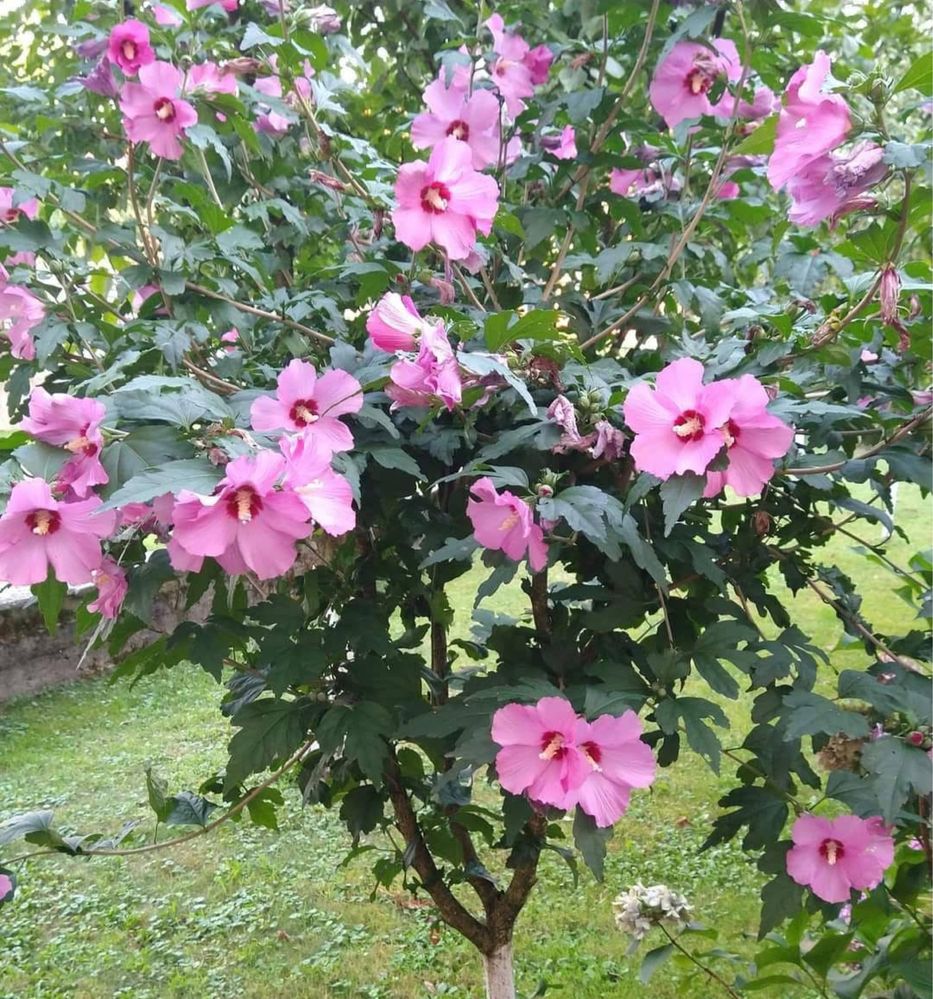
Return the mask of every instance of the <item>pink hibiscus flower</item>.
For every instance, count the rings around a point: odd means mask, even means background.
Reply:
[[[508,491],[497,493],[491,480],[486,476],[475,481],[471,488],[471,497],[467,504],[467,514],[474,527],[473,537],[484,547],[491,550],[502,550],[512,561],[520,561],[527,556],[532,572],[540,572],[547,564],[547,549],[541,526],[535,523],[531,508],[525,501]]]
[[[45,319],[45,308],[42,302],[26,288],[17,285],[0,283],[0,330],[6,334],[11,342],[11,352],[14,357],[26,360],[32,360],[36,357],[35,347],[31,331]]]
[[[559,137],[551,136],[542,137],[540,141],[543,148],[556,158],[563,160],[577,158],[578,152],[575,141],[575,129],[568,124],[561,132]]]
[[[177,27],[183,23],[182,17],[175,11],[171,8],[159,4],[155,4],[152,9],[155,20],[158,25],[166,27]]]
[[[31,219],[35,219],[38,213],[39,203],[35,197],[24,200],[18,204],[14,205],[15,189],[11,187],[0,187],[0,223],[15,224],[21,216]]]
[[[882,881],[885,869],[893,862],[894,844],[889,831],[879,817],[864,819],[849,814],[830,820],[805,813],[797,819],[792,829],[793,846],[788,852],[786,859],[787,872],[796,883],[810,887],[815,895],[827,902],[847,902],[852,889],[872,889]]]
[[[567,810],[577,805],[601,827],[613,825],[627,809],[631,790],[648,786],[654,781],[656,766],[650,747],[641,740],[642,726],[636,714],[629,709],[620,717],[603,715],[591,723],[576,715],[570,703],[562,697],[546,697],[531,705],[510,704],[496,711],[493,717],[491,737],[501,748],[496,757],[495,764],[500,786],[514,794],[527,794],[533,801]]]
[[[92,571],[92,583],[97,587],[98,593],[96,599],[88,604],[88,610],[95,613],[100,613],[104,619],[115,619],[118,615],[128,589],[125,573],[116,562],[108,557],[102,559],[100,567]]]
[[[494,760],[499,784],[513,795],[527,794],[533,801],[563,809],[573,808],[575,788],[589,767],[574,743],[579,720],[569,701],[557,696],[541,698],[535,705],[509,704],[497,710],[492,719],[491,738],[501,747]]]
[[[625,422],[636,435],[630,449],[637,468],[665,480],[671,476],[689,471],[702,474],[723,447],[724,441],[720,428],[725,424],[734,402],[734,387],[727,381],[703,385],[703,365],[691,358],[682,358],[668,365],[658,374],[654,391],[642,381],[630,390],[623,407]]]
[[[11,877],[6,874],[0,874],[0,904],[9,901],[12,897],[14,890],[14,883]]]
[[[215,5],[219,6],[226,12],[237,11],[239,0],[187,0],[187,9],[191,11]]]
[[[432,405],[439,401],[450,411],[461,402],[463,385],[456,356],[445,331],[440,324],[425,326],[421,336],[418,354],[415,360],[403,359],[396,362],[390,370],[390,383],[386,388],[386,393],[393,401],[393,409],[403,406],[419,407]]]
[[[263,451],[254,456],[236,458],[226,466],[226,474],[213,495],[206,497],[184,490],[179,493],[173,512],[173,540],[183,551],[196,558],[208,556],[215,558],[225,571],[232,574],[242,574],[251,569],[261,580],[282,576],[293,565],[297,557],[295,542],[311,533],[308,508],[292,489],[276,490],[276,484],[285,469],[285,458],[270,451]]]
[[[187,129],[197,123],[197,114],[191,104],[181,98],[184,77],[182,72],[167,62],[155,61],[139,68],[139,83],[128,83],[123,86],[119,104],[124,116],[124,128],[129,139],[134,142],[147,141],[153,154],[172,160],[178,160],[182,154],[181,138]]]
[[[439,78],[429,85],[424,92],[424,101],[430,110],[415,117],[411,130],[412,145],[417,149],[432,148],[449,136],[467,144],[472,152],[472,166],[478,171],[498,161],[500,142],[499,102],[489,90],[475,90],[471,97],[465,90],[454,87],[445,87],[443,79]]]
[[[767,411],[768,395],[763,385],[751,375],[744,375],[735,380],[731,380],[734,392],[734,402],[727,419],[720,431],[727,449],[728,467],[723,471],[707,471],[707,483],[703,495],[708,498],[719,494],[725,485],[729,485],[740,497],[757,495],[774,474],[773,460],[786,454],[794,438],[794,429]]]
[[[92,399],[78,398],[63,393],[49,394],[44,388],[38,387],[30,395],[29,416],[20,423],[20,428],[40,440],[53,445],[63,447],[73,455],[59,471],[58,484],[63,489],[70,488],[78,498],[85,498],[94,486],[105,484],[110,480],[99,458],[103,442],[100,427],[106,412],[102,404]]]
[[[367,318],[366,327],[371,342],[379,349],[387,352],[412,351],[417,348],[418,340],[426,328],[432,324],[421,317],[410,296],[403,296],[390,291],[382,297]]]
[[[507,29],[500,14],[493,14],[485,23],[493,37],[495,52],[498,58],[492,63],[491,78],[504,99],[509,114],[516,118],[525,108],[524,99],[533,95],[535,86],[546,81],[553,55],[543,44],[532,51],[523,37],[513,30]]]
[[[235,74],[222,68],[214,62],[208,61],[191,67],[187,74],[184,88],[186,93],[200,92],[208,95],[221,94],[227,94],[236,95],[238,91],[238,83]]]
[[[115,26],[109,36],[107,48],[107,57],[110,62],[118,65],[125,75],[132,76],[136,74],[140,67],[155,61],[156,56],[151,46],[148,27],[136,19],[129,19]]]
[[[463,260],[475,246],[477,230],[488,236],[498,205],[499,187],[493,178],[479,173],[472,168],[472,153],[469,146],[453,138],[446,138],[434,147],[427,163],[420,161],[401,165],[395,188],[397,207],[391,212],[397,238],[416,252],[432,241],[444,249],[451,260]]]
[[[787,87],[785,105],[779,116],[774,147],[768,166],[768,179],[774,189],[779,190],[807,166],[841,144],[851,127],[850,112],[845,99],[838,94],[822,94],[822,88],[830,72],[831,61],[824,51],[817,51],[812,64],[803,66],[794,73]]]
[[[353,437],[348,427],[338,417],[358,412],[363,405],[363,393],[359,382],[346,372],[339,370],[329,371],[319,376],[312,364],[295,358],[278,376],[276,397],[262,396],[253,402],[250,413],[252,427],[258,431],[285,430],[304,434],[324,443],[331,453],[349,450],[353,445]]]
[[[331,454],[328,448],[305,436],[285,436],[280,442],[280,448],[286,460],[284,485],[294,491],[305,504],[313,519],[326,533],[336,536],[345,534],[356,526],[356,514],[354,509],[352,488],[346,478],[336,473],[331,466]]]
[[[795,175],[788,180],[786,189],[793,202],[787,218],[799,225],[812,227],[827,219],[834,223],[843,215],[875,204],[875,199],[866,193],[886,175],[888,169],[882,159],[884,150],[878,145],[870,142],[860,142],[847,155],[835,152],[810,161]]]
[[[116,519],[115,511],[96,513],[102,502],[97,496],[77,502],[63,502],[55,499],[47,482],[40,479],[30,479],[14,484],[6,509],[0,519],[0,580],[16,585],[32,585],[46,580],[50,563],[57,580],[74,586],[91,582],[93,571],[101,566],[102,556],[100,540],[112,532]]]
[[[633,710],[626,710],[622,716],[602,715],[590,724],[582,719],[578,720],[574,741],[587,764],[581,780],[573,790],[575,800],[582,810],[594,818],[597,827],[612,826],[627,810],[631,789],[649,787],[655,778],[656,764],[650,747],[641,740],[642,723]]]
[[[722,76],[733,82],[741,77],[742,69],[734,43],[724,39],[718,39],[713,42],[714,49],[694,42],[678,42],[656,67],[649,88],[649,99],[656,111],[661,114],[670,129],[685,120],[715,113],[707,94]]]

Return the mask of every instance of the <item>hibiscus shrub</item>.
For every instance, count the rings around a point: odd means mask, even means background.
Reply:
[[[51,628],[68,586],[79,587],[78,632],[118,660],[118,677],[201,667],[227,688],[220,706],[233,727],[225,773],[176,796],[150,774],[149,798],[159,823],[213,826],[243,811],[273,827],[279,777],[295,773],[306,801],[338,810],[354,840],[396,827],[373,869],[376,881],[426,891],[443,919],[484,954],[489,996],[514,995],[510,941],[545,847],[600,874],[612,828],[663,767],[735,768],[707,844],[738,838],[763,875],[760,954],[715,988],[808,987],[856,998],[872,981],[905,997],[926,989],[930,857],[930,555],[919,551],[904,567],[884,553],[891,532],[906,537],[896,506],[899,484],[930,487],[929,57],[918,49],[919,7],[866,3],[845,15],[828,2],[504,4],[501,11],[437,0],[311,8],[283,0],[124,4],[28,2],[6,17],[3,52],[17,79],[2,89],[1,370],[14,429],[1,435],[0,579],[32,588]],[[861,546],[918,614],[912,631],[879,620],[822,548],[838,531]],[[0,837],[79,857],[134,852],[133,837],[65,836],[42,811],[8,821]],[[619,926],[639,939],[652,924],[688,932],[687,903],[675,890],[637,885],[618,900]],[[845,630],[842,650],[823,650],[795,622],[776,582],[830,607]],[[450,641],[449,583],[482,565],[470,638]],[[188,619],[159,634],[158,594],[183,594]],[[520,620],[495,611],[495,592],[515,580],[528,600]],[[724,701],[741,697],[752,713],[739,736],[725,737]],[[0,903],[11,901],[24,858],[12,851],[0,873]],[[650,955],[649,970],[672,953],[673,942]]]

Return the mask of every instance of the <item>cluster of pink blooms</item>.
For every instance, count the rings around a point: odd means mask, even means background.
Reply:
[[[743,77],[743,67],[735,45],[730,39],[714,39],[711,47],[696,42],[678,42],[656,67],[649,88],[649,98],[653,107],[664,119],[669,128],[674,128],[685,120],[710,115],[731,118],[736,99],[726,87],[719,100],[714,103],[709,98],[710,91],[720,82],[735,84]],[[739,117],[753,119],[767,116],[774,108],[774,94],[768,87],[759,87],[752,103],[740,102],[737,111]]]
[[[875,888],[882,881],[885,869],[893,862],[894,845],[890,830],[878,816],[864,819],[848,814],[830,820],[805,813],[797,819],[792,829],[793,844],[786,857],[787,872],[796,883],[807,886],[822,900],[833,903],[849,902],[852,890]]]
[[[281,576],[297,559],[296,541],[308,536],[316,526],[333,535],[344,534],[356,525],[351,484],[331,468],[333,454],[351,449],[354,438],[340,417],[358,411],[362,404],[362,387],[349,373],[335,370],[318,376],[312,364],[295,359],[279,376],[276,396],[256,398],[250,414],[255,431],[282,431],[278,451],[265,450],[230,461],[215,492],[208,497],[182,489],[176,498],[169,493],[148,504],[131,504],[119,511],[105,511],[92,489],[109,481],[100,459],[105,408],[100,402],[35,389],[30,397],[29,414],[20,427],[44,443],[60,447],[69,454],[52,486],[36,477],[15,484],[0,523],[0,579],[18,585],[31,585],[45,581],[50,565],[56,579],[71,585],[95,584],[99,596],[88,607],[108,618],[116,617],[127,590],[126,576],[118,564],[103,553],[101,542],[121,526],[151,524],[172,529],[167,548],[173,565],[179,571],[199,571],[205,557],[213,557],[230,574],[252,571],[262,580]]]
[[[656,764],[649,746],[641,740],[642,726],[637,714],[629,710],[619,717],[604,714],[590,723],[575,713],[569,701],[561,697],[545,697],[533,705],[509,704],[494,712],[491,737],[501,748],[496,756],[495,765],[500,785],[515,795],[525,794],[533,802],[565,810],[578,806],[601,827],[612,826],[628,808],[631,789],[649,787],[655,776]]]
[[[881,147],[871,142],[859,142],[847,152],[840,152],[839,148],[851,129],[851,117],[846,101],[841,95],[823,92],[832,65],[826,53],[818,50],[811,64],[802,66],[791,78],[779,116],[774,149],[768,165],[768,180],[777,191],[786,186],[792,201],[790,220],[802,225],[813,226],[827,218],[833,222],[846,213],[873,205],[875,200],[867,193],[887,172]]]
[[[0,264],[0,329],[10,341],[12,356],[24,360],[35,359],[35,346],[31,331],[45,318],[45,308],[42,302],[26,287],[10,282],[7,268],[19,265],[32,266],[35,260],[35,254],[26,252],[19,252],[6,257],[5,266]],[[13,225],[22,217],[33,219],[37,217],[39,206],[36,198],[21,199],[18,203],[15,189],[8,187],[0,187],[0,225]]]
[[[196,110],[186,98],[195,95],[237,94],[238,87],[235,75],[210,62],[192,66],[186,74],[170,63],[158,60],[146,25],[136,19],[128,19],[115,26],[107,41],[104,57],[98,65],[83,81],[85,87],[108,97],[118,97],[126,135],[133,142],[147,142],[153,154],[171,160],[178,160],[182,154],[181,140],[198,119]],[[177,26],[182,20],[169,8],[158,5],[152,10],[156,21],[161,26]],[[126,81],[120,87],[113,76],[112,67],[118,67]],[[225,9],[236,9],[236,5],[230,8],[224,0]]]
[[[425,89],[424,100],[429,110],[415,117],[410,135],[415,149],[432,149],[429,159],[402,165],[395,187],[396,204],[392,217],[398,239],[416,252],[432,242],[441,248],[450,260],[467,260],[474,251],[478,232],[488,236],[498,205],[499,189],[495,179],[479,171],[513,161],[518,152],[518,140],[503,141],[504,111],[513,118],[520,114],[536,86],[546,81],[553,55],[544,44],[533,49],[519,34],[506,28],[500,15],[494,14],[485,23],[493,37],[495,57],[489,71],[490,88],[474,87],[474,74],[464,65],[457,66],[448,80],[443,73]],[[560,159],[577,156],[573,130],[568,126],[553,144],[552,153]]]
[[[621,457],[624,449],[624,435],[607,420],[603,418],[596,421],[589,433],[582,435],[578,428],[576,411],[572,402],[565,396],[559,395],[553,400],[547,411],[547,416],[563,430],[560,440],[552,449],[555,453],[564,453],[568,451],[585,451],[595,458],[607,461],[616,460]]]
[[[278,375],[276,396],[260,396],[251,407],[251,426],[259,432],[285,432],[279,441],[279,452],[267,450],[232,460],[226,467],[224,477],[210,497],[181,490],[171,512],[173,528],[168,548],[173,566],[180,571],[198,571],[205,557],[213,557],[227,573],[240,574],[251,570],[259,579],[272,579],[290,570],[297,558],[296,542],[310,535],[316,523],[326,532],[338,536],[355,527],[351,484],[331,468],[332,455],[353,448],[352,434],[340,417],[360,411],[363,399],[360,383],[345,371],[333,370],[319,376],[310,363],[295,359]]]
[[[637,468],[663,479],[688,472],[707,475],[704,497],[716,496],[727,484],[740,496],[757,495],[774,474],[774,459],[785,456],[793,440],[794,430],[766,409],[770,398],[761,383],[750,375],[703,384],[704,370],[701,363],[691,358],[680,358],[659,371],[654,389],[642,381],[631,388],[623,406],[624,420],[635,435],[630,452]],[[709,471],[709,466],[724,448],[729,465],[722,471]]]
[[[422,317],[410,297],[391,292],[383,296],[367,318],[367,330],[371,343],[380,350],[401,355],[390,369],[390,382],[385,391],[392,401],[392,410],[402,407],[430,408],[439,404],[450,410],[461,404],[464,389],[479,385],[489,389],[488,383],[463,370],[442,322]],[[475,404],[480,404],[487,398],[485,393]]]

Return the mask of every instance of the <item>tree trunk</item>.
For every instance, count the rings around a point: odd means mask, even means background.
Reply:
[[[483,954],[485,977],[486,999],[516,999],[513,966],[511,941],[499,946],[490,954]]]

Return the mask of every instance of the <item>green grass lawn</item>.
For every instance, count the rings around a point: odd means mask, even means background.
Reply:
[[[41,860],[24,871],[16,902],[0,910],[0,997],[20,997],[306,997],[359,996],[374,999],[480,995],[480,966],[471,949],[446,929],[436,933],[431,908],[403,892],[373,891],[365,856],[347,870],[337,867],[350,842],[336,818],[320,808],[302,808],[295,788],[288,786],[278,834],[242,821],[181,847],[132,859]],[[648,996],[658,999],[703,999],[717,995],[714,983],[690,975],[689,967],[668,964],[646,988],[636,979],[641,955],[665,940],[649,938],[635,957],[625,957],[627,941],[612,928],[611,899],[632,882],[663,882],[689,896],[696,919],[720,931],[719,945],[748,955],[753,951],[760,881],[752,863],[732,844],[699,853],[721,793],[731,785],[728,770],[719,778],[689,752],[671,769],[662,771],[651,791],[634,795],[632,808],[616,829],[603,885],[584,872],[576,888],[565,863],[549,851],[543,861],[538,886],[516,929],[518,987],[527,996],[544,982],[548,995],[585,999]],[[223,690],[197,668],[179,668],[143,679],[136,687],[89,680],[7,706],[0,718],[0,818],[40,807],[55,808],[59,824],[81,831],[115,831],[126,818],[150,823],[143,770],[148,761],[176,790],[193,786],[223,762],[229,727],[216,708]],[[838,537],[824,555],[861,582],[865,617],[892,632],[910,624],[914,612],[894,594],[895,577],[858,555],[852,540]],[[831,654],[836,668],[866,664],[861,648],[839,648],[842,631],[832,612],[808,593],[792,598],[785,593],[795,622]],[[897,521],[918,540],[912,546],[894,537],[886,551],[900,565],[929,540],[927,505],[916,490],[901,492]],[[454,588],[458,631],[465,633],[478,576],[474,571]],[[733,745],[741,741],[749,706],[744,700],[729,704]],[[523,595],[513,587],[496,595],[495,610],[520,615]],[[878,527],[860,527],[863,537],[877,539]],[[715,945],[696,937],[697,949]],[[778,999],[787,992],[758,993]]]

